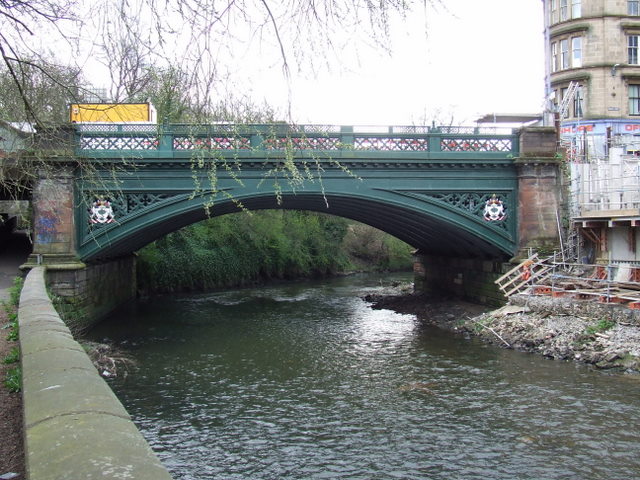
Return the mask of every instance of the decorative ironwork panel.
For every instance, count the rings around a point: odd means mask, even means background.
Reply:
[[[264,148],[268,150],[284,150],[288,148],[299,150],[339,150],[341,146],[340,138],[336,137],[277,137],[273,138],[266,138],[263,142]]]
[[[340,133],[341,127],[337,125],[303,125],[299,127],[301,127],[301,131],[305,133],[323,134],[334,133]]]
[[[137,132],[142,133],[157,134],[157,125],[153,124],[124,124],[120,126],[122,132]]]
[[[79,123],[81,124],[74,124],[77,131],[85,133],[116,133],[120,132],[127,133],[141,133],[155,135],[157,134],[157,124],[140,124],[136,123],[130,124],[102,123]]]
[[[200,149],[215,150],[246,150],[251,148],[250,143],[250,139],[247,137],[233,136],[218,136],[214,137],[174,137],[173,142],[173,148],[176,150],[196,150]]]
[[[167,199],[171,197],[171,195],[165,194],[159,194],[141,193],[137,194],[125,194],[127,214],[129,214],[146,208],[151,205],[158,203]]]
[[[512,151],[512,139],[501,139],[489,138],[485,139],[467,138],[456,138],[450,137],[448,138],[443,138],[440,143],[442,151],[455,152],[508,152]]]
[[[165,128],[165,133],[190,137],[207,136],[215,136],[219,135],[223,136],[230,135],[239,135],[242,131],[242,133],[250,126],[239,124],[229,124],[217,123],[212,125],[204,124],[172,124]]]
[[[438,194],[430,194],[426,195],[431,199],[449,206],[463,211],[473,216],[482,218],[486,221],[489,221],[496,226],[507,231],[508,227],[506,220],[509,214],[509,206],[510,201],[509,194],[503,193],[499,195],[491,194],[469,193],[440,193]],[[502,210],[501,215],[494,218],[487,215],[487,206],[498,201]]]
[[[95,133],[102,132],[118,132],[118,124],[108,123],[110,124],[92,123],[83,124],[85,123],[73,124],[77,131],[82,132],[97,132]]]
[[[442,133],[448,134],[467,135],[471,135],[477,133],[475,127],[448,126],[442,126],[437,128]]]
[[[121,194],[117,193],[112,195],[100,194],[85,194],[85,203],[87,206],[88,216],[87,233],[95,231],[111,223],[118,223],[125,217],[154,205],[174,196],[167,194],[135,193]],[[94,221],[96,217],[96,203],[103,204],[108,204],[111,210],[112,219],[108,222]]]
[[[394,133],[417,134],[428,134],[431,128],[427,126],[393,126],[390,130]]]
[[[428,139],[420,137],[410,138],[382,137],[356,137],[354,140],[354,149],[359,150],[395,151],[428,151]]]
[[[137,136],[133,137],[127,136],[110,137],[98,136],[82,136],[80,139],[80,149],[85,150],[157,150],[159,143],[158,138],[154,136]]]

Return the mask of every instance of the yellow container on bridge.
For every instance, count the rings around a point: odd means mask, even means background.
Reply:
[[[73,123],[157,123],[155,107],[150,103],[102,103],[88,104],[70,104],[70,121]]]

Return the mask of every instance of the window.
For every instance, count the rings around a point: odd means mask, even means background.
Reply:
[[[568,0],[560,0],[560,21],[564,21],[568,19]]]
[[[571,38],[565,38],[551,44],[550,61],[550,69],[551,73],[561,70],[565,70],[571,68],[577,68],[582,67],[583,63],[582,37],[573,37]]]
[[[567,95],[568,91],[568,88],[561,88],[560,92],[560,96],[561,100],[560,105],[561,109],[564,103],[563,101]],[[568,108],[567,108],[564,113],[564,115],[562,115],[562,112],[560,112],[563,118],[568,118]]]
[[[558,7],[557,0],[551,0],[550,15],[550,24],[557,22],[557,9]]]
[[[574,113],[574,117],[583,117],[583,107],[584,101],[583,92],[583,88],[581,85],[576,89],[573,101]]]
[[[628,6],[628,15],[631,15],[636,16],[640,15],[640,0],[628,0],[627,4]]]
[[[560,41],[560,69],[563,70],[569,68],[569,39],[564,39]]]
[[[629,101],[629,115],[640,115],[640,85],[629,85],[628,89]]]
[[[572,0],[572,4],[571,15],[572,18],[577,18],[581,17],[581,0]]]
[[[638,63],[638,55],[639,35],[628,35],[628,64],[637,65]]]
[[[582,37],[575,37],[571,39],[571,47],[572,51],[571,60],[571,66],[574,68],[582,66]]]

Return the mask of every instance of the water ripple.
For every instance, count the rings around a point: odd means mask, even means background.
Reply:
[[[344,279],[323,284],[274,287],[262,290],[243,290],[166,300],[136,307],[129,317],[123,314],[94,335],[120,342],[139,361],[140,369],[125,377],[110,382],[150,443],[177,480],[226,479],[258,480],[270,479],[443,479],[640,479],[640,383],[569,364],[487,346],[425,327],[411,316],[372,310],[355,295],[364,288],[364,280]]]

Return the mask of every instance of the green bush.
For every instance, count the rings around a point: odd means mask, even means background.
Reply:
[[[138,252],[138,283],[142,291],[150,292],[167,291],[200,291],[226,287],[247,285],[271,279],[287,279],[328,275],[361,268],[364,263],[381,270],[407,268],[411,266],[409,246],[378,231],[360,224],[350,224],[346,219],[318,213],[299,211],[269,210],[220,216],[190,226],[159,239]],[[376,238],[376,249],[372,248],[373,243],[368,241],[347,240],[354,230]]]

